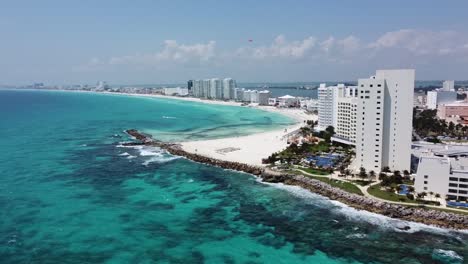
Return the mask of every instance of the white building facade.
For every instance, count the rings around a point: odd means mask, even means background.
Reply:
[[[424,192],[428,193],[431,192],[440,194],[443,199],[445,197],[450,200],[466,202],[468,199],[468,158],[455,158],[431,156],[429,157],[421,157],[419,161],[417,173],[415,180],[415,191],[419,193]]]
[[[337,120],[337,104],[336,104],[338,92],[335,86],[327,86],[323,82],[318,89],[318,130],[325,130],[329,126],[336,126]]]
[[[358,101],[356,109],[356,151],[355,168],[363,167],[368,171],[380,171],[387,166],[392,170],[410,170],[412,126],[413,96],[414,92],[415,70],[378,70],[375,75],[370,78],[358,80]]]
[[[427,92],[427,96],[426,105],[428,109],[437,109],[438,106],[443,104],[447,104],[451,103],[456,102],[457,98],[457,94],[455,91],[439,90],[437,91],[431,91]]]
[[[258,101],[259,105],[268,105],[269,103],[269,99],[271,95],[270,91],[266,90],[265,90],[258,92]]]

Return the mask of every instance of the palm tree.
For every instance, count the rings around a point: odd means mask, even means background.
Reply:
[[[409,179],[410,173],[408,170],[404,170],[403,173],[404,177],[408,179]]]
[[[436,193],[435,196],[435,198],[439,199],[440,197],[441,199],[441,195],[438,193]]]
[[[371,170],[369,173],[369,177],[372,179],[373,179],[377,176],[376,175],[375,171]]]
[[[384,168],[383,166],[382,172],[386,172],[387,173],[392,171],[390,169],[389,166],[385,166]]]
[[[429,193],[431,197],[431,201],[433,199],[434,193],[435,192],[430,191]]]
[[[366,171],[364,167],[360,167],[359,172],[359,177],[364,179],[365,178],[367,177]]]

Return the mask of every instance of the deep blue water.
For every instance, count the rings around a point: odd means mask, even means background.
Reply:
[[[396,229],[402,222],[355,210],[298,188],[260,183],[253,176],[203,165],[170,155],[156,148],[123,148],[119,142],[129,140],[122,131],[129,128],[136,128],[152,134],[161,139],[174,141],[246,134],[277,127],[292,122],[288,118],[247,108],[217,106],[167,100],[66,92],[0,90],[0,263],[462,263],[468,259],[468,234],[447,231],[412,223],[410,232],[403,232]]]

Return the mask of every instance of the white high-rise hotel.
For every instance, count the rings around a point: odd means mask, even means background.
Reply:
[[[234,89],[236,86],[236,81],[230,78],[226,78],[222,80],[217,78],[212,78],[214,79],[194,80],[191,82],[193,83],[192,92],[193,96],[202,98],[213,99],[226,99],[224,100],[234,99]]]
[[[354,169],[364,168],[368,171],[372,170],[378,172],[387,166],[392,170],[410,170],[413,101],[415,70],[377,70],[376,75],[366,79],[359,79],[357,88],[344,86],[328,87],[320,86],[319,91],[319,128],[323,129],[330,125],[335,126],[336,136],[334,140],[354,145],[356,149],[356,158],[353,165]],[[325,115],[321,115],[320,111],[324,111]],[[333,118],[324,117],[327,115]]]

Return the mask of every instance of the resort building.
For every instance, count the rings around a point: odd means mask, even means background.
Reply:
[[[258,101],[259,105],[266,105],[270,104],[268,102],[271,95],[270,91],[266,90],[265,90],[258,92]]]
[[[427,96],[426,105],[428,109],[437,109],[438,105],[445,104],[454,103],[457,99],[457,93],[454,91],[438,90],[436,91],[431,91],[427,92]]]
[[[331,86],[327,87],[325,83],[321,83],[318,89],[318,130],[325,130],[329,126],[336,126],[337,118],[337,113],[336,115],[337,109],[336,99],[338,92],[335,86]]]
[[[211,78],[213,79],[196,80],[192,80],[188,82],[188,87],[191,87],[191,92],[192,96],[200,98],[215,99],[225,99],[223,100],[235,99],[235,90],[236,82],[231,78],[226,78],[222,80],[217,78]]]
[[[289,107],[298,106],[299,102],[298,98],[295,97],[290,95],[286,95],[284,96],[278,97],[278,105],[281,107]]]
[[[454,82],[453,80],[447,80],[443,82],[443,86],[442,89],[444,91],[455,91]]]
[[[381,171],[383,167],[387,166],[392,170],[397,170],[401,171],[410,169],[411,152],[413,97],[414,90],[415,74],[415,70],[377,70],[376,75],[366,79],[358,79],[358,101],[356,105],[356,157],[354,165],[356,170],[362,167],[369,171]]]
[[[167,95],[171,95],[186,96],[188,95],[188,88],[176,87],[172,88],[163,88],[163,94]]]
[[[236,85],[235,81],[231,78],[225,78],[223,81],[223,88],[222,99],[228,100],[230,99],[234,99],[234,90],[236,86]]]
[[[468,158],[458,156],[461,154],[468,155],[468,150],[463,153],[434,153],[434,156],[420,157],[415,182],[415,191],[419,193],[424,192],[428,193],[431,192],[439,194],[441,197],[445,197],[449,200],[466,202],[468,199]]]
[[[339,142],[351,145],[355,145],[356,139],[356,112],[358,105],[358,98],[349,96],[347,97],[339,97],[337,101],[337,123],[335,127],[335,133],[333,140]]]

